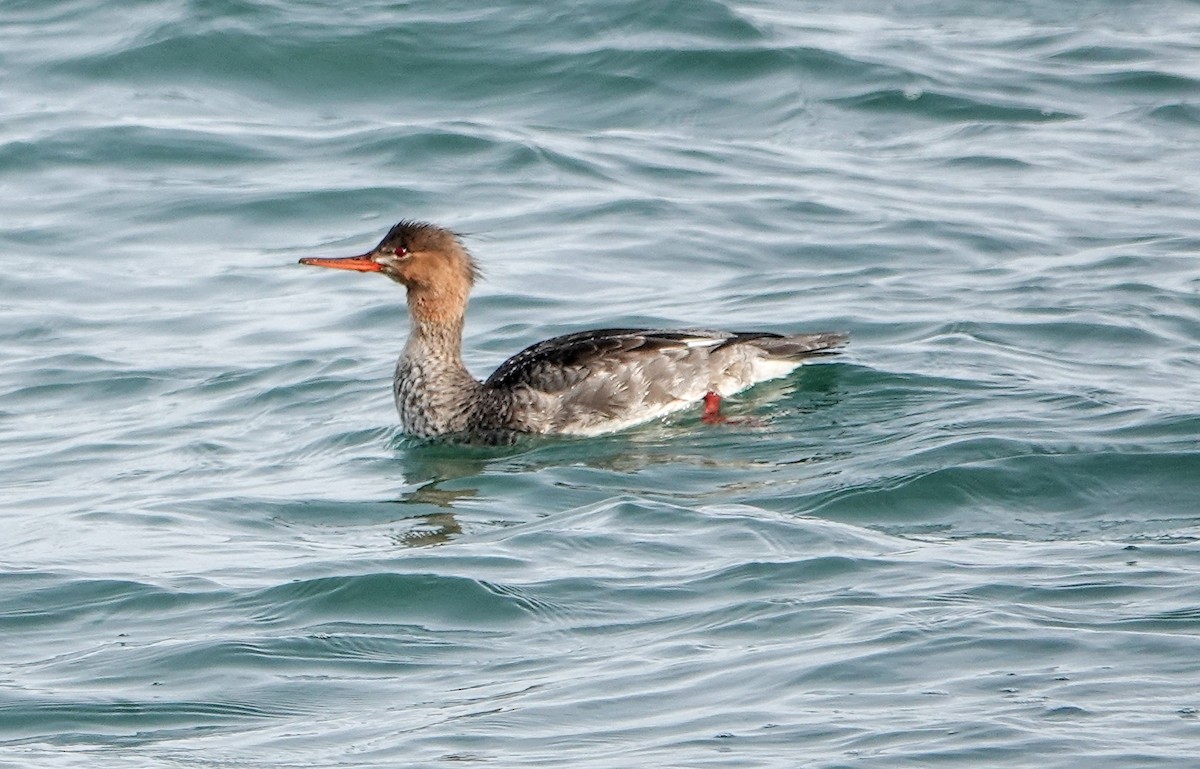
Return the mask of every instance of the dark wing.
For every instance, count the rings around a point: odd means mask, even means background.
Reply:
[[[485,382],[486,387],[509,388],[524,385],[542,392],[558,392],[569,388],[601,369],[608,369],[614,360],[649,357],[670,349],[683,350],[690,347],[708,347],[714,349],[739,340],[743,335],[710,330],[660,330],[618,328],[590,330],[556,337],[532,345],[505,361]],[[766,337],[784,339],[777,334],[749,334],[751,338]]]

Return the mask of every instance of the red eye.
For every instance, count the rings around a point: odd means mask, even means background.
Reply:
[[[402,246],[397,246],[394,251],[395,255],[401,257],[406,256],[408,253],[407,249]]]

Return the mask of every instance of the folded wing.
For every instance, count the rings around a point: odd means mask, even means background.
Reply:
[[[520,428],[531,431],[591,434],[613,431],[675,411],[699,401],[709,391],[730,395],[765,380],[785,375],[806,359],[835,353],[847,340],[844,334],[826,333],[795,335],[730,332],[698,329],[666,330],[616,328],[585,331],[549,339],[529,347],[503,363],[484,383],[484,388],[496,394],[505,393],[513,399],[511,414],[527,414],[531,421]]]

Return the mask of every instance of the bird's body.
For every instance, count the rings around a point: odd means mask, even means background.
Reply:
[[[370,253],[346,259],[302,259],[302,263],[360,271],[383,272],[407,287],[412,329],[395,370],[394,394],[404,432],[417,437],[457,436],[467,440],[495,441],[496,437],[519,434],[592,435],[612,432],[741,391],[757,383],[787,375],[805,360],[833,353],[847,341],[845,334],[827,333],[788,335],[701,330],[601,329],[560,336],[535,344],[507,360],[484,382],[473,378],[461,360],[463,320],[470,288],[478,271],[473,260],[454,234],[429,224],[401,222]]]

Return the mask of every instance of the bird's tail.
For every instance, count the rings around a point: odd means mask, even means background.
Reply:
[[[748,342],[763,350],[771,357],[797,360],[838,354],[849,341],[849,334],[834,332],[819,332],[815,333],[788,335],[762,334],[739,335],[743,341]]]

